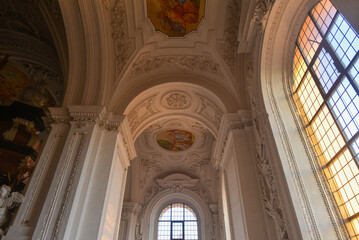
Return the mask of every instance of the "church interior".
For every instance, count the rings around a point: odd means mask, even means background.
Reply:
[[[359,2],[355,0],[74,0],[0,0],[0,240],[50,239],[155,240],[303,240],[359,239]]]

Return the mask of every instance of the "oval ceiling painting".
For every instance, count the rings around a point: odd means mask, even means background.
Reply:
[[[201,20],[204,15],[205,7],[205,0],[147,0],[147,12],[150,19],[156,30],[161,32],[171,37],[181,37],[190,32],[196,30]]]
[[[156,136],[156,140],[159,145],[163,148],[167,150],[174,151],[180,151],[188,149],[194,142],[195,138],[193,134],[189,132],[181,130],[166,130],[168,131],[161,132]]]

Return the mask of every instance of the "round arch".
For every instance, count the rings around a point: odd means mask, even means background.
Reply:
[[[295,211],[303,239],[321,239],[324,235],[326,239],[345,239],[345,234],[341,226],[340,220],[334,210],[332,203],[327,196],[328,193],[320,170],[316,164],[311,148],[303,133],[303,129],[299,123],[298,116],[294,110],[288,82],[292,81],[292,70],[295,42],[301,27],[308,13],[319,1],[315,0],[296,1],[292,0],[279,0],[273,5],[262,40],[262,48],[260,54],[259,80],[261,85],[264,102],[278,151],[281,164],[284,170],[293,205],[296,206]],[[332,4],[347,5],[350,1],[340,1],[332,0]]]
[[[150,76],[152,75],[143,75],[129,81],[129,79],[125,79],[121,80],[121,84],[117,85],[115,92],[110,101],[109,105],[109,109],[116,114],[122,114],[127,112],[130,105],[138,96],[153,90],[172,85],[173,88],[176,84],[178,89],[182,86],[191,86],[196,88],[207,94],[209,93],[216,101],[220,100],[222,106],[229,112],[235,112],[241,103],[237,95],[234,90],[234,87],[224,88],[223,85],[218,83],[218,75],[215,79],[213,76],[206,76],[199,74],[186,74],[182,72],[168,72],[163,71],[160,75]]]
[[[188,205],[196,214],[198,222],[198,232],[200,240],[209,239],[213,234],[213,225],[212,216],[210,210],[207,205],[198,194],[190,190],[186,189],[177,190],[174,188],[170,189],[166,189],[162,191],[155,195],[145,207],[144,214],[142,221],[142,228],[143,232],[142,239],[155,240],[157,235],[157,224],[159,216],[162,210],[167,206],[172,203],[182,203]]]
[[[200,123],[206,128],[216,137],[218,136],[219,127],[222,115],[228,112],[228,109],[221,99],[211,91],[201,86],[195,84],[182,82],[172,82],[158,85],[145,90],[132,99],[123,113],[127,116],[132,134],[134,140],[150,125],[162,120],[169,119],[178,119],[187,120],[192,119]]]

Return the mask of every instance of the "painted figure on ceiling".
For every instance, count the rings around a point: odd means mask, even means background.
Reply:
[[[201,17],[203,16],[204,10],[200,11],[200,0],[148,0],[149,16],[156,29],[169,35],[170,36],[183,36],[191,31],[196,29],[199,23]]]

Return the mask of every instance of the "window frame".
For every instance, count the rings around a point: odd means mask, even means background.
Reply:
[[[266,134],[269,140],[268,147],[274,153],[272,157],[274,168],[283,169],[283,173],[277,172],[278,183],[282,189],[287,189],[293,208],[286,209],[289,215],[288,220],[295,227],[297,223],[298,228],[293,227],[291,236],[300,236],[304,239],[320,239],[324,235],[329,239],[347,239],[346,231],[342,227],[342,220],[335,210],[335,204],[330,199],[330,192],[326,185],[326,181],[321,173],[311,146],[298,116],[294,101],[291,96],[292,91],[291,86],[293,79],[293,63],[295,43],[303,23],[308,13],[319,1],[315,0],[298,1],[294,0],[279,0],[274,3],[266,21],[266,26],[259,45],[260,49],[253,61],[258,63],[258,70],[254,66],[252,88],[254,93],[264,97],[258,100],[257,109],[268,114],[265,124],[269,125],[270,129]],[[351,0],[331,0],[336,7],[346,18],[348,10],[354,19],[358,19],[359,2]],[[359,33],[359,23],[354,29]],[[346,8],[348,2],[354,3]],[[337,6],[343,4],[343,9]],[[345,7],[347,11],[342,11]]]
[[[347,21],[352,28],[357,31],[334,4],[333,0],[329,1],[331,2],[336,9],[334,16],[325,33],[323,34],[320,27],[313,16],[312,11],[321,1],[317,1],[311,9],[305,14],[305,19],[309,18],[317,30],[321,38],[321,41],[310,61],[307,60],[300,45],[300,34],[306,20],[301,23],[295,42],[294,52],[299,51],[307,67],[299,83],[294,87],[296,80],[293,73],[294,69],[295,55],[296,53],[293,54],[292,63],[292,71],[293,76],[287,85],[290,97],[289,102],[292,102],[292,108],[298,113],[297,118],[303,127],[302,132],[305,138],[308,138],[306,142],[314,156],[318,154],[314,149],[315,145],[310,139],[311,137],[306,129],[308,128],[312,128],[312,124],[325,107],[327,108],[338,130],[340,135],[344,142],[344,144],[326,164],[318,166],[324,178],[324,170],[329,169],[334,162],[339,161],[338,157],[348,150],[358,170],[359,168],[359,154],[356,155],[350,144],[359,139],[359,131],[358,131],[350,137],[346,136],[345,129],[349,124],[344,127],[342,127],[338,119],[341,116],[337,116],[332,109],[335,107],[330,105],[330,99],[335,91],[337,91],[338,86],[343,83],[346,79],[354,90],[357,96],[359,96],[359,87],[355,81],[350,75],[350,70],[359,59],[359,51],[356,52],[346,67],[341,61],[340,56],[336,54],[327,37],[340,14],[346,22]],[[301,89],[301,85],[304,84],[306,76],[308,73],[315,83],[316,87],[319,91],[323,101],[309,120],[306,114],[302,118],[303,113],[298,112],[304,106],[299,99],[298,91]],[[326,92],[321,81],[315,72],[314,65],[323,49],[331,56],[334,66],[338,71],[338,75],[330,87]],[[341,216],[344,224],[359,216],[359,211],[351,216],[345,218],[342,214],[336,214]],[[334,199],[333,194],[341,188],[337,187],[336,189],[329,188],[329,183],[328,182],[327,189]],[[343,187],[351,182],[351,178],[341,185]],[[333,201],[339,213],[339,202]],[[350,122],[357,118],[358,114],[351,118],[349,122]],[[346,204],[351,200],[340,202],[341,205]],[[330,177],[332,178],[346,166],[343,166],[338,172]],[[319,161],[318,157],[314,157],[318,165]],[[357,229],[357,235],[352,237],[359,237],[359,230]],[[350,103],[346,105],[345,109],[349,108]],[[350,101],[351,102],[355,101],[355,97]],[[323,155],[325,151],[321,150]],[[325,181],[329,181],[326,177]],[[338,97],[341,99],[342,95]]]
[[[159,213],[157,219],[156,238],[158,238],[158,226],[160,222],[169,222],[170,224],[170,230],[169,228],[170,234],[170,238],[174,240],[185,240],[185,223],[188,222],[196,222],[197,230],[197,239],[200,239],[199,236],[200,235],[199,230],[198,216],[194,209],[189,205],[182,202],[176,201],[175,201],[171,203],[162,208]],[[173,206],[171,206],[176,204],[182,204],[183,216],[184,219],[182,220],[172,220],[172,210]],[[177,238],[173,239],[173,223],[181,223],[182,225],[182,229],[183,237],[181,238]],[[185,211],[186,207],[190,208],[195,216],[196,218],[196,220],[186,220],[184,216],[185,216]],[[165,211],[171,211],[171,215],[170,220],[161,220],[159,219],[161,215],[161,213],[167,208],[169,208]]]

